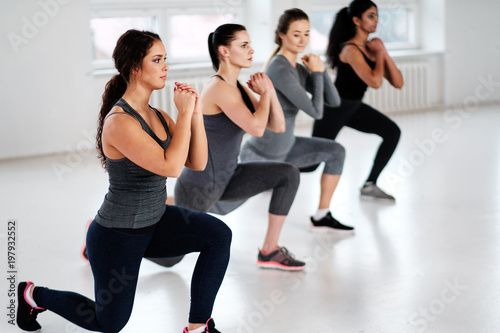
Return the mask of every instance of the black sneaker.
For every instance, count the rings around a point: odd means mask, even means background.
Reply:
[[[310,218],[311,222],[310,227],[311,230],[332,231],[346,233],[350,233],[354,232],[354,228],[350,226],[344,225],[342,224],[333,217],[329,211],[326,216],[321,219],[317,221],[312,217]]]
[[[205,330],[201,333],[221,333],[220,331],[215,328],[215,324],[213,319],[211,317],[206,323],[206,325]],[[183,333],[188,333],[188,331],[187,327],[183,329]]]
[[[40,307],[34,308],[28,303],[25,296],[28,291],[29,286],[34,285],[31,281],[19,283],[17,291],[18,299],[17,317],[16,319],[18,327],[26,331],[37,331],[42,328],[36,320],[38,313],[45,311],[46,309]]]
[[[265,255],[259,250],[257,262],[258,265],[264,268],[272,268],[290,271],[295,271],[304,269],[305,263],[294,258],[293,254],[289,253],[285,247],[279,247],[278,249],[267,255]]]

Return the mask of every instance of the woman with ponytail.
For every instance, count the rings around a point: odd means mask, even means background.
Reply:
[[[165,206],[167,177],[177,177],[184,166],[197,170],[203,170],[207,162],[207,144],[198,92],[191,85],[176,83],[174,101],[178,111],[177,123],[165,112],[148,105],[152,91],[164,88],[168,70],[165,48],[158,35],[152,32],[129,30],[119,38],[113,56],[118,73],[106,84],[98,124],[97,147],[101,161],[109,175],[109,190],[87,233],[87,253],[94,277],[95,301],[76,293],[34,286],[33,282],[21,282],[18,287],[17,325],[25,331],[35,331],[41,328],[36,319],[40,312],[50,310],[86,330],[113,333],[123,330],[131,315],[141,262],[144,257],[159,258],[178,256],[193,252],[200,252],[192,277],[191,302],[188,325],[182,332],[218,332],[211,316],[213,305],[228,264],[231,239],[231,231],[223,222],[209,215],[174,206]]]
[[[303,52],[309,40],[309,22],[307,14],[296,7],[285,11],[281,16],[276,30],[275,41],[278,45],[266,70],[277,91],[278,97],[285,114],[286,124],[286,129],[284,133],[275,133],[268,131],[261,137],[255,137],[247,140],[242,150],[240,157],[242,161],[263,161],[268,160],[289,162],[303,171],[314,171],[320,163],[326,162],[320,182],[320,191],[318,208],[315,214],[310,217],[309,227],[313,230],[346,233],[352,233],[354,228],[341,223],[332,216],[329,206],[341,175],[345,155],[344,148],[333,140],[317,138],[294,136],[295,119],[300,109],[315,119],[322,118],[324,104],[339,105],[340,99],[331,81],[319,56],[312,54],[306,54],[301,58],[303,65],[297,63],[299,54]]]
[[[378,177],[394,153],[400,137],[400,129],[392,120],[378,111],[361,101],[368,86],[375,89],[380,87],[384,78],[395,88],[403,88],[403,77],[386,50],[382,41],[378,38],[368,39],[369,34],[376,31],[378,20],[377,6],[370,0],[354,0],[349,5],[338,12],[330,34],[327,50],[327,57],[332,68],[337,70],[337,77],[335,83],[341,97],[341,106],[332,108],[325,105],[324,117],[315,121],[313,132],[313,136],[334,139],[343,127],[347,126],[362,132],[375,134],[382,138],[370,173],[364,185],[360,190],[362,198],[395,202],[395,198],[381,190],[377,185]]]
[[[223,24],[208,36],[208,45],[214,69],[217,73],[205,84],[201,97],[201,105],[207,134],[209,155],[206,170],[199,172],[185,168],[175,185],[175,201],[177,205],[195,210],[225,215],[244,203],[248,198],[268,190],[272,191],[268,213],[268,228],[262,247],[258,252],[257,263],[260,267],[287,270],[300,270],[304,268],[305,263],[295,259],[291,253],[284,247],[279,246],[279,237],[286,217],[293,202],[299,183],[299,170],[288,163],[238,163],[238,157],[243,136],[246,132],[254,136],[261,136],[266,128],[272,131],[281,132],[284,128],[284,116],[272,83],[264,73],[256,73],[250,76],[247,88],[240,84],[238,79],[241,69],[251,67],[254,50],[250,47],[250,39],[245,27],[237,24]],[[260,96],[260,100],[256,98],[251,91]]]

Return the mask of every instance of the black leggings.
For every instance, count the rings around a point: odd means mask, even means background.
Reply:
[[[75,324],[88,330],[110,333],[119,332],[128,321],[132,311],[141,261],[143,257],[160,258],[183,255],[192,252],[200,252],[191,281],[191,303],[189,317],[190,323],[203,323],[210,319],[215,298],[225,274],[229,258],[231,238],[231,230],[220,220],[210,215],[174,206],[167,206],[162,218],[152,229],[140,234],[132,234],[115,229],[103,227],[96,222],[92,222],[87,233],[87,248],[90,263],[94,277],[95,301],[77,293],[54,290],[37,286],[34,291],[34,299],[37,305],[56,313]]]
[[[376,183],[380,174],[389,161],[395,150],[401,134],[400,128],[389,118],[380,112],[359,100],[351,100],[341,99],[341,106],[334,108],[325,106],[323,118],[315,121],[312,136],[327,138],[335,140],[342,127],[347,126],[362,132],[379,135],[383,140],[378,149],[371,171],[367,180]]]

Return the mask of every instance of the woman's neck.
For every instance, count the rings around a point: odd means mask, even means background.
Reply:
[[[122,98],[138,112],[144,111],[149,109],[149,102],[152,91],[136,85],[130,84],[122,97]]]
[[[351,39],[350,38],[350,42],[360,45],[364,46],[367,43],[368,39],[368,33],[362,30],[358,29],[355,36]]]
[[[298,55],[298,54],[285,49],[280,49],[278,53],[286,58],[295,69],[297,61]]]
[[[221,63],[219,68],[216,74],[221,76],[224,80],[226,82],[231,85],[235,87],[237,87],[237,82],[239,75],[241,71],[241,68],[223,63]]]

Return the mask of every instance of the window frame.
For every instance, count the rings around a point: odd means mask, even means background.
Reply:
[[[91,0],[91,16],[89,20],[89,28],[91,19],[96,18],[131,17],[139,17],[150,16],[154,17],[153,27],[153,31],[159,34],[162,39],[167,40],[169,35],[168,30],[169,23],[172,17],[176,15],[197,15],[226,14],[231,13],[235,15],[235,23],[244,24],[245,16],[245,7],[248,0],[207,0],[185,0],[180,6],[178,2],[171,2],[163,0],[153,0],[142,2],[138,0]],[[210,62],[210,57],[200,57],[187,59],[183,58],[181,59],[169,58],[168,62],[173,65],[184,64],[195,64],[199,63]],[[112,59],[105,60],[93,60],[92,64],[94,71],[105,71],[114,69],[114,64]],[[168,41],[166,44],[168,54]],[[228,11],[222,9],[229,8]]]
[[[419,11],[418,0],[400,0],[396,2],[388,0],[378,0],[376,3],[378,10],[382,9],[386,10],[402,8],[409,9],[412,11],[412,22],[408,23],[409,42],[384,42],[388,51],[398,51],[419,49],[420,45],[419,40],[420,40],[419,31],[417,28],[417,22],[419,22]],[[332,25],[337,12],[347,5],[345,2],[335,1],[314,0],[309,6],[310,14],[311,17],[313,12],[330,11],[334,12],[332,19]],[[322,50],[314,49],[313,52],[322,53],[326,52],[326,47]],[[328,30],[327,34],[329,34]]]

